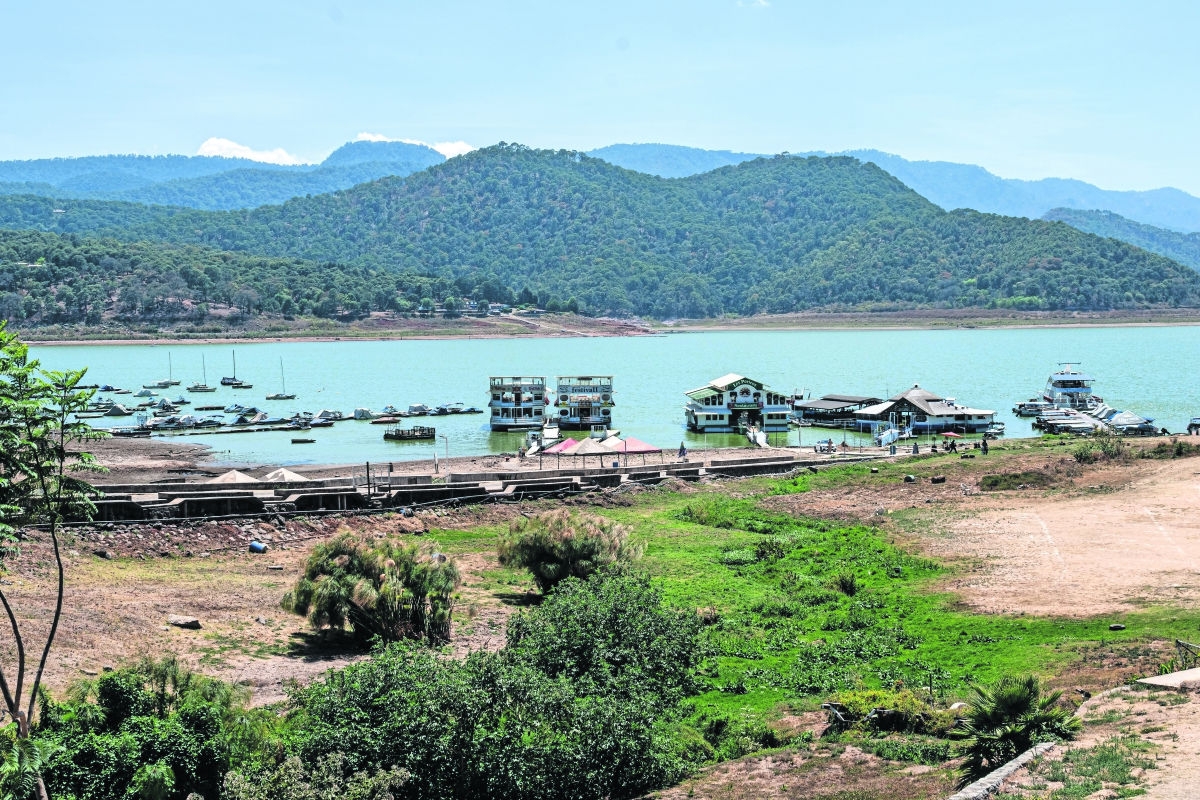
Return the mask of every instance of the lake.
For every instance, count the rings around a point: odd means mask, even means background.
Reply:
[[[1190,417],[1200,414],[1200,326],[1110,328],[919,331],[756,331],[684,333],[650,337],[510,339],[358,342],[276,342],[229,345],[195,344],[44,346],[31,349],[48,369],[90,367],[86,382],[134,389],[168,376],[168,353],[181,386],[159,392],[176,398],[188,384],[200,381],[203,355],[210,387],[232,372],[232,353],[236,349],[238,378],[254,384],[254,390],[219,389],[216,393],[188,395],[195,405],[251,404],[281,417],[303,410],[406,407],[413,402],[435,405],[458,401],[484,409],[491,375],[562,375],[615,374],[615,428],[664,448],[740,445],[743,437],[688,434],[684,428],[683,393],[731,371],[751,377],[786,395],[802,388],[817,396],[834,393],[888,397],[916,383],[938,394],[980,408],[995,409],[1011,437],[1032,434],[1030,423],[1011,414],[1014,403],[1037,396],[1060,361],[1078,364],[1098,379],[1094,390],[1112,406],[1133,411],[1173,431],[1184,430]],[[309,433],[315,444],[292,445],[292,432],[185,436],[176,441],[211,445],[220,463],[364,463],[433,458],[434,443],[385,443],[382,426],[352,420]],[[455,456],[516,451],[525,436],[489,432],[486,414],[406,420],[404,424],[436,425],[438,453]],[[842,434],[811,428],[788,434],[790,444],[805,443]],[[295,401],[264,401],[266,394],[280,391],[280,359]],[[132,424],[133,418],[112,418],[116,424]]]

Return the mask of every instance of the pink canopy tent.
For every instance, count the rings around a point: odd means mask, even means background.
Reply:
[[[558,465],[561,466],[561,456],[563,452],[578,444],[577,440],[572,438],[568,438],[545,449],[539,453],[539,465],[541,462],[541,455],[548,454],[555,454],[558,458]]]
[[[572,438],[568,438],[547,448],[543,452],[549,454],[559,454],[578,444],[577,440]]]
[[[662,453],[661,448],[656,447],[640,440],[634,437],[629,437],[612,445],[612,449],[627,456],[631,454],[641,454],[645,464],[645,455],[651,453]]]

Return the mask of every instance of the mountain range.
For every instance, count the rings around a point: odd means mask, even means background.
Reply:
[[[816,151],[795,155],[846,155],[877,164],[923,196],[946,210],[969,208],[977,211],[1036,219],[1055,208],[1100,209],[1114,212],[1136,222],[1183,232],[1200,231],[1200,199],[1178,189],[1164,188],[1147,191],[1109,191],[1079,180],[1052,178],[1030,181],[1001,178],[978,166],[939,161],[912,161],[876,150],[849,150],[836,153]],[[589,154],[626,168],[670,178],[683,177],[764,156],[659,144],[619,144],[593,150]]]
[[[98,199],[169,205],[211,210],[248,208],[284,202],[293,197],[331,192],[389,175],[404,176],[445,161],[445,156],[429,147],[413,143],[357,141],[339,147],[319,165],[282,166],[234,158],[202,156],[151,156],[117,155],[0,162],[0,195],[32,195],[65,199]]]
[[[703,317],[729,313],[785,312],[814,307],[984,306],[1028,309],[1200,303],[1200,274],[1169,259],[1119,241],[1087,234],[1063,223],[940,208],[877,165],[849,157],[762,157],[683,178],[669,179],[621,168],[580,152],[540,150],[502,142],[403,177],[386,177],[339,191],[246,210],[207,211],[98,200],[51,200],[26,195],[0,197],[0,227],[66,234],[105,235],[128,242],[151,241],[310,262],[332,262],[381,274],[423,275],[473,286],[492,281],[512,293],[527,289],[541,297],[576,298],[590,314]],[[285,279],[263,280],[257,295],[288,290]]]

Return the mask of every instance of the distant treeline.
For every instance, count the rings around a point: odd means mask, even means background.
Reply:
[[[551,297],[539,298],[530,292],[513,294],[495,275],[472,274],[455,280],[445,277],[392,272],[363,267],[217,251],[202,246],[139,242],[24,231],[0,231],[0,318],[27,325],[69,323],[97,324],[105,315],[132,322],[206,319],[210,303],[228,304],[244,315],[264,311],[287,315],[330,317],[380,310],[413,311],[424,300],[470,297],[497,302],[567,303]]]
[[[1062,223],[939,209],[878,167],[849,158],[764,158],[673,181],[629,171],[573,151],[540,151],[503,144],[461,156],[403,179],[387,178],[338,192],[245,211],[209,212],[98,201],[55,201],[25,196],[0,198],[0,227],[108,235],[127,241],[163,241],[268,257],[262,264],[336,263],[338,275],[373,275],[358,280],[389,282],[376,290],[389,294],[414,275],[446,286],[494,282],[511,295],[526,289],[540,297],[577,298],[586,313],[688,317],[794,311],[811,308],[978,307],[1026,309],[1105,308],[1200,304],[1200,274],[1171,260],[1121,242],[1090,235]],[[288,280],[265,277],[274,267],[262,266],[254,279],[264,303]]]

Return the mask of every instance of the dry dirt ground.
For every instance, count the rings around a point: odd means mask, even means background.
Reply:
[[[1042,762],[1061,760],[1066,752],[1082,750],[1109,742],[1115,737],[1137,736],[1149,746],[1138,755],[1148,766],[1133,768],[1134,783],[1123,787],[1115,783],[1108,784],[1099,792],[1089,796],[1098,800],[1132,796],[1128,791],[1145,790],[1144,797],[1154,800],[1196,800],[1200,792],[1200,694],[1184,691],[1118,691],[1087,700],[1079,710],[1086,727],[1083,735],[1068,746],[1057,746]],[[1040,763],[1031,768],[1022,768],[1006,781],[1001,791],[1008,797],[1042,797],[1052,790],[1062,788],[1062,784],[1047,780],[1047,763]]]
[[[210,523],[195,526],[147,525],[108,531],[102,526],[65,535],[66,586],[63,617],[45,676],[49,688],[60,692],[74,679],[143,657],[173,653],[205,673],[252,687],[255,705],[284,700],[284,684],[292,678],[302,682],[366,656],[339,636],[315,634],[303,619],[281,611],[279,600],[301,574],[310,548],[345,527],[376,533],[463,528],[502,523],[515,512],[508,507],[478,507],[451,513],[426,513],[413,518],[353,517],[238,525]],[[483,587],[482,573],[497,566],[492,553],[472,553],[463,558],[463,604],[470,610],[453,637],[455,652],[502,647],[507,616],[526,601],[526,586]],[[4,578],[5,589],[26,632],[26,650],[39,652],[53,612],[56,586],[52,552],[45,535],[34,531]],[[201,630],[187,630],[166,625],[169,614],[199,618]],[[15,662],[13,639],[5,634],[0,653],[8,670]],[[264,555],[250,555],[245,547],[251,539],[269,542],[272,548]]]
[[[764,800],[768,798],[826,798],[833,800],[939,800],[953,793],[954,779],[949,770],[887,761],[852,746],[819,742],[814,744],[726,762],[709,768],[674,788],[649,795],[664,800],[699,798],[706,800]]]

